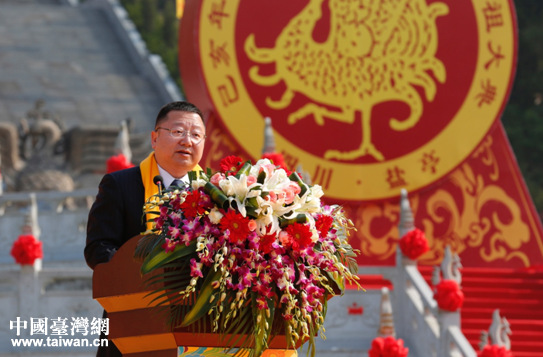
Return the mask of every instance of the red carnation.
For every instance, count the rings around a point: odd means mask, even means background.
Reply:
[[[249,218],[245,217],[233,210],[228,210],[225,215],[221,218],[220,225],[222,230],[228,229],[230,233],[230,241],[234,243],[244,241],[248,236],[250,232],[249,223]]]
[[[179,206],[183,211],[185,218],[194,218],[199,215],[204,215],[206,207],[200,203],[200,193],[199,189],[194,191],[188,192],[187,196],[185,197],[185,201]]]
[[[36,259],[39,259],[43,257],[42,242],[37,240],[33,235],[20,235],[16,241],[14,242],[11,250],[11,254],[14,258],[17,263],[23,265],[33,265]]]
[[[440,309],[453,312],[457,310],[462,307],[464,299],[464,295],[456,281],[451,279],[447,279],[441,281],[436,287],[436,291],[434,297]]]
[[[409,349],[404,347],[403,340],[401,339],[396,340],[393,336],[389,336],[385,337],[376,337],[372,342],[371,348],[368,352],[369,357],[404,357],[408,356]]]
[[[224,172],[232,172],[234,175],[243,165],[243,160],[242,158],[238,156],[231,155],[224,158],[220,161],[220,169]]]
[[[287,226],[286,231],[292,238],[291,242],[292,246],[291,246],[294,251],[300,251],[308,247],[312,244],[312,234],[310,230],[309,226],[299,223],[295,223]]]
[[[407,256],[410,260],[415,260],[423,254],[429,250],[428,242],[425,236],[424,232],[417,228],[415,228],[407,233],[400,239],[399,244],[403,255]]]
[[[483,350],[478,352],[478,357],[513,357],[512,353],[503,346],[493,345],[486,345],[483,349]]]
[[[319,232],[321,237],[326,237],[331,228],[333,223],[333,218],[330,216],[326,215],[322,215],[316,220],[315,225],[316,228]]]
[[[275,234],[267,234],[260,237],[260,241],[259,248],[262,253],[266,254],[270,253],[273,249],[273,243],[277,241],[277,235]]]
[[[120,154],[113,156],[112,156],[106,161],[107,173],[111,173],[117,171],[132,167],[134,166],[134,164],[128,161],[124,154],[120,153]]]

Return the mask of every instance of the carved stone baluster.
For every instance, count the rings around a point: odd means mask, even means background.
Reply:
[[[389,290],[386,286],[381,289],[380,319],[380,323],[378,332],[378,336],[384,337],[391,336],[396,337],[393,315],[392,306],[390,299]]]

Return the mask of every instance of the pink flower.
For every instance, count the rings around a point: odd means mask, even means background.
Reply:
[[[281,231],[279,232],[279,236],[278,238],[282,245],[286,247],[290,247],[292,244],[292,237],[285,231]]]
[[[275,192],[274,191],[270,191],[267,197],[267,198],[270,202],[275,203],[277,200],[277,196]]]
[[[167,238],[166,237],[165,242],[162,246],[166,253],[172,252],[175,248],[175,247],[179,242],[179,241]]]
[[[168,228],[168,235],[173,238],[179,238],[179,237],[182,233],[182,231],[178,228],[180,227],[171,226],[169,227]]]
[[[248,176],[247,177],[247,186],[251,186],[253,184],[257,182],[257,177],[253,176],[254,175],[250,175]]]
[[[250,219],[248,223],[248,229],[251,231],[255,231],[257,227],[257,224],[255,220],[251,219]]]
[[[258,297],[256,300],[258,309],[261,310],[266,309],[268,308],[268,304],[266,299],[263,297]]]
[[[217,172],[217,173],[213,175],[210,179],[210,182],[214,185],[218,187],[219,187],[219,183],[223,180],[226,179],[226,176],[222,173]]]
[[[285,204],[290,204],[293,202],[296,195],[295,191],[293,190],[289,187],[283,191],[285,196]]]
[[[275,170],[275,165],[271,164],[262,164],[260,168],[260,172],[264,171],[268,177],[272,175]]]
[[[196,259],[192,258],[190,261],[191,270],[191,274],[189,274],[193,277],[203,277],[203,274],[201,270],[203,264],[196,261]]]

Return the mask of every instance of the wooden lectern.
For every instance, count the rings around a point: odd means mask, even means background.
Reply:
[[[171,330],[166,321],[166,317],[158,313],[151,304],[152,297],[145,297],[150,291],[149,287],[144,286],[140,271],[141,263],[134,259],[134,251],[141,236],[136,236],[123,245],[108,263],[96,265],[93,276],[93,298],[97,300],[108,313],[109,323],[109,337],[115,344],[124,356],[135,357],[179,357],[178,346],[203,347],[222,347],[217,334],[211,333],[194,333],[188,328],[178,328]],[[287,345],[286,336],[277,336],[271,341],[269,353],[263,354],[273,356],[296,356],[296,350],[285,350]]]

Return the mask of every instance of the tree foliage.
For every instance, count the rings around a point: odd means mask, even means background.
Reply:
[[[124,7],[144,40],[149,51],[156,54],[160,55],[170,74],[181,89],[182,87],[178,62],[178,48],[177,43],[179,22],[175,13],[175,0],[121,0],[121,3]]]
[[[502,121],[516,156],[520,168],[538,211],[543,213],[543,167],[538,160],[543,157],[543,27],[543,2],[528,0],[517,0],[515,4],[519,28],[518,43],[518,62],[515,80],[511,95],[502,117]]]
[[[518,64],[516,76],[510,99],[502,117],[503,123],[516,156],[521,170],[538,211],[543,213],[543,165],[539,165],[539,159],[543,157],[543,15],[543,1],[527,0],[517,0],[515,4],[519,28],[519,39]],[[178,63],[178,21],[175,16],[175,0],[120,0],[140,32],[150,51],[161,56],[172,77],[182,89]]]

